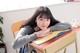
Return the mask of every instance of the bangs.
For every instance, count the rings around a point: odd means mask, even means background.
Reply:
[[[39,15],[39,19],[40,18],[50,19],[50,16],[46,13],[42,13]]]

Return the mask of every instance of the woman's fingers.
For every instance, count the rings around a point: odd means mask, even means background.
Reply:
[[[52,32],[47,32],[49,33],[44,33],[39,36],[44,37],[50,34]]]
[[[73,25],[72,28],[72,29],[76,29],[80,28],[80,24],[77,24],[77,23]]]
[[[47,30],[42,30],[34,33],[38,36],[36,37],[43,37],[47,36],[50,32],[50,29],[45,29]]]

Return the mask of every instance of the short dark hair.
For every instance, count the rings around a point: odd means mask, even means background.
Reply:
[[[44,16],[42,15],[46,16],[46,18],[50,19],[50,25],[49,26],[55,25],[55,24],[60,22],[53,17],[51,12],[49,8],[47,7],[41,6],[38,8],[37,9],[33,15],[30,19],[25,21],[22,25],[21,28],[28,25],[32,27],[35,27],[36,26],[36,22],[35,21],[38,16],[40,17]],[[40,15],[41,16],[39,16],[39,15]]]

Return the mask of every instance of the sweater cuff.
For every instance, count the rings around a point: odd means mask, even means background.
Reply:
[[[51,26],[50,29],[51,33],[53,31],[55,31],[55,27],[53,26]]]
[[[37,38],[36,34],[30,34],[32,35],[28,35],[29,38],[28,39],[30,41],[31,41]],[[27,36],[26,36],[26,37],[27,37]],[[26,40],[27,40],[27,39],[26,39]]]
[[[32,34],[31,33],[30,38],[34,40],[36,38],[37,38],[36,34]]]

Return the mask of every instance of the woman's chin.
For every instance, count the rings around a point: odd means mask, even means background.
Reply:
[[[48,28],[43,28],[40,30],[46,30]]]

